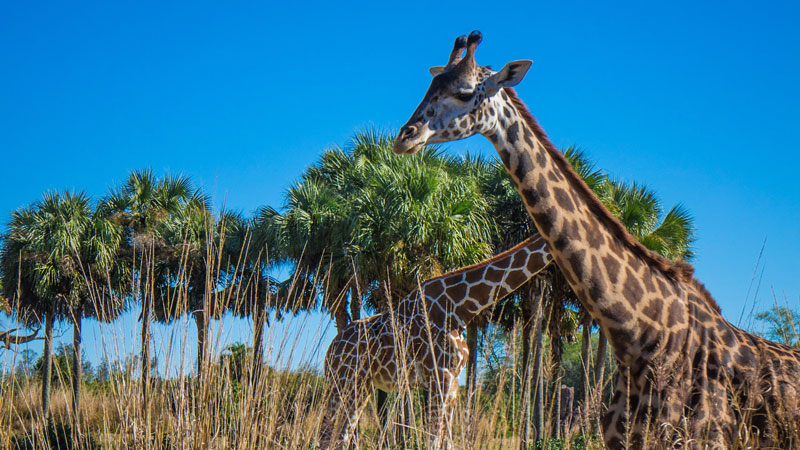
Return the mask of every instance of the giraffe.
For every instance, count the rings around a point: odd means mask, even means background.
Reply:
[[[390,392],[421,387],[427,388],[430,396],[428,425],[433,449],[450,442],[450,422],[458,387],[458,376],[466,364],[468,348],[463,335],[467,324],[480,313],[527,282],[552,261],[544,239],[535,235],[507,251],[479,263],[426,280],[399,302],[395,308],[351,323],[340,331],[328,348],[325,360],[325,375],[331,388],[329,405],[320,432],[322,449],[346,443],[351,440],[359,418],[372,391],[376,388]],[[344,416],[345,424],[337,423]]]
[[[394,151],[400,154],[414,154],[422,145],[446,142],[481,133],[493,144],[519,192],[527,210],[552,253],[555,262],[582,303],[608,338],[618,363],[615,393],[602,420],[604,439],[608,448],[649,448],[683,446],[689,448],[728,448],[745,445],[800,448],[800,350],[747,333],[726,321],[706,288],[694,278],[692,266],[682,261],[670,261],[650,251],[627,232],[623,225],[605,208],[551,142],[513,89],[528,71],[532,61],[512,61],[496,72],[475,62],[475,51],[482,38],[478,31],[457,38],[447,65],[430,69],[434,77],[424,97],[395,140]]]

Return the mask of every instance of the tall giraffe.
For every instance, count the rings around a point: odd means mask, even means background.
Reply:
[[[463,335],[467,324],[480,313],[524,284],[548,265],[552,260],[545,241],[537,234],[504,253],[476,264],[427,280],[401,300],[394,309],[353,322],[339,332],[330,345],[325,358],[325,375],[331,388],[329,405],[321,429],[321,447],[326,448],[346,444],[351,440],[359,418],[372,391],[376,388],[390,392],[421,387],[427,388],[430,396],[428,425],[433,449],[450,443],[450,422],[458,388],[458,377],[467,360],[468,348]]]
[[[737,328],[723,318],[719,308],[702,284],[695,280],[690,264],[666,260],[640,244],[600,202],[549,139],[512,88],[522,80],[532,62],[515,60],[496,72],[475,63],[475,51],[482,38],[478,31],[458,38],[446,66],[431,68],[434,79],[420,104],[399,133],[394,145],[395,153],[415,153],[423,145],[460,139],[480,133],[491,141],[513,180],[529,213],[575,293],[609,339],[620,368],[613,397],[602,422],[605,442],[609,448],[675,446],[728,448],[735,444],[800,448],[800,350],[765,340]]]

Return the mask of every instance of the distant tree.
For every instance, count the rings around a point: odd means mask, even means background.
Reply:
[[[0,252],[0,257],[4,285],[17,295],[12,303],[17,307],[18,318],[27,323],[40,323],[45,318],[45,342],[43,360],[43,405],[46,417],[49,404],[50,361],[53,323],[56,319],[67,320],[73,324],[73,345],[77,350],[75,358],[79,357],[82,340],[82,318],[87,315],[106,321],[116,318],[124,306],[120,296],[114,294],[115,281],[124,275],[125,266],[118,264],[117,253],[121,239],[121,230],[105,213],[93,210],[89,199],[84,193],[45,193],[42,199],[27,207],[14,212]],[[76,358],[72,379],[72,408],[76,431],[80,416],[81,365]]]
[[[32,377],[35,372],[36,368],[35,364],[39,357],[35,351],[31,349],[23,349],[19,354],[19,360],[17,366],[17,373],[20,377],[28,378]]]
[[[777,305],[768,310],[760,312],[755,315],[756,319],[765,323],[767,327],[766,336],[772,340],[796,347],[800,347],[800,316],[797,312],[785,307]]]

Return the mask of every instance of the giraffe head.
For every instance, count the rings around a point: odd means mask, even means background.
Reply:
[[[524,60],[510,62],[498,72],[494,72],[488,67],[480,67],[475,60],[475,50],[482,39],[481,32],[474,31],[468,36],[459,36],[456,40],[447,65],[434,67],[429,70],[434,77],[423,99],[408,121],[401,129],[394,144],[394,151],[399,154],[413,154],[420,150],[423,145],[451,141],[465,138],[478,133],[487,133],[494,128],[502,111],[502,106],[496,94],[504,87],[512,87],[519,83],[528,71],[532,61]]]

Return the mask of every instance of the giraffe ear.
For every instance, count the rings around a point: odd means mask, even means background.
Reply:
[[[434,66],[429,69],[429,71],[431,74],[431,75],[435,77],[437,75],[441,73],[445,70],[445,66]]]
[[[532,63],[532,60],[521,60],[508,63],[504,68],[487,79],[486,84],[486,90],[489,95],[494,95],[500,88],[507,87],[512,87],[518,84],[525,76]]]

